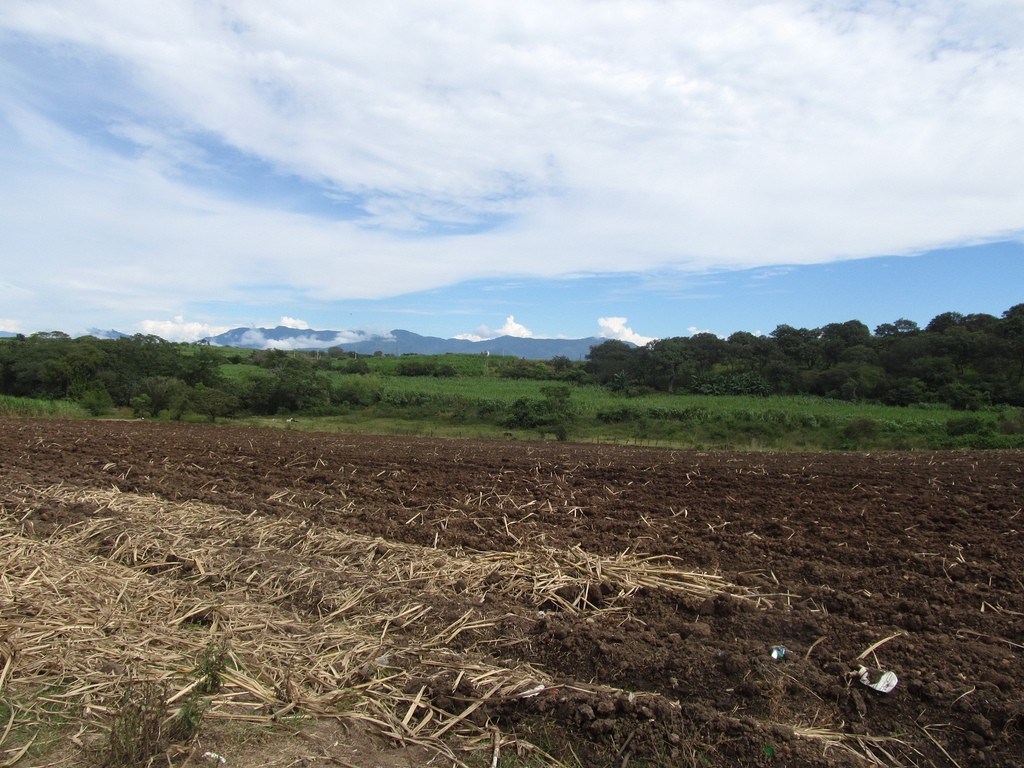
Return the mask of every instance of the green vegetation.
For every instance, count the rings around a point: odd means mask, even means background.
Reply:
[[[0,417],[68,418],[78,418],[85,415],[85,410],[80,404],[64,400],[48,400],[26,397],[15,397],[7,395],[0,395]]]
[[[229,652],[223,644],[211,643],[198,658],[194,672],[196,685],[175,711],[168,704],[166,685],[155,681],[129,679],[112,719],[102,762],[103,768],[126,768],[139,765],[149,765],[173,743],[188,743],[201,729],[208,703],[207,697],[218,692],[222,684],[222,677],[229,664]]]
[[[67,727],[73,722],[63,697],[67,694],[66,690],[48,686],[32,690],[20,689],[16,695],[8,685],[0,698],[0,743],[6,756],[0,766],[29,764],[44,765],[47,756],[67,742]]]
[[[904,319],[871,331],[859,321],[829,324],[817,330],[780,326],[767,337],[738,332],[725,340],[708,334],[658,340],[640,349],[615,340],[594,347],[585,363],[559,358],[547,361],[476,355],[357,356],[338,348],[312,352],[258,351],[169,343],[151,335],[108,340],[49,333],[0,340],[0,415],[72,417],[116,415],[175,420],[240,420],[252,424],[285,424],[291,428],[489,438],[594,440],[698,448],[794,449],[865,449],[987,448],[1024,447],[1024,304],[996,316],[944,313],[922,329]]]

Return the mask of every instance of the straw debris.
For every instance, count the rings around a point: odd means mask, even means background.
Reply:
[[[641,589],[663,590],[697,601],[724,594],[754,603],[763,598],[716,575],[685,570],[674,559],[630,556],[600,557],[575,546],[567,551],[541,547],[515,552],[474,552],[423,547],[317,527],[300,518],[266,518],[214,505],[63,485],[8,491],[9,513],[0,518],[0,696],[21,702],[0,726],[2,748],[13,730],[40,732],[56,710],[81,730],[105,733],[110,765],[159,752],[189,739],[203,718],[270,724],[287,717],[341,718],[368,724],[397,743],[425,745],[460,763],[456,749],[485,740],[508,747],[517,741],[506,733],[496,741],[486,713],[492,705],[552,687],[552,680],[530,665],[501,666],[486,651],[495,638],[534,622],[540,609],[579,613],[621,609]],[[36,537],[24,522],[27,510],[45,505],[90,510],[77,522]]]

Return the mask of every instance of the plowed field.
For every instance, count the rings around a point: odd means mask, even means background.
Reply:
[[[105,759],[104,735],[141,679],[159,683],[169,715],[201,691],[202,726],[186,740],[164,739],[156,765],[206,764],[212,749],[233,765],[247,764],[256,750],[261,765],[433,765],[742,766],[1018,766],[1024,763],[1024,497],[1021,452],[841,454],[702,453],[587,445],[472,442],[364,437],[133,422],[14,421],[0,423],[0,702],[11,721],[0,765],[36,738],[17,765],[79,764]],[[215,686],[197,686],[197,664],[214,646],[225,658]],[[379,735],[379,752],[355,752],[344,736],[368,733]],[[872,682],[887,670],[899,679],[891,693],[878,692],[860,681],[862,667]],[[54,731],[72,742],[40,752]],[[319,727],[337,723],[329,739]]]

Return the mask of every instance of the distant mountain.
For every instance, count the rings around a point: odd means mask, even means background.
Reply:
[[[374,338],[372,334],[362,331],[345,332],[326,330],[298,329],[278,325],[276,328],[236,328],[215,336],[205,338],[212,345],[259,349],[297,349],[302,350],[323,349],[339,345],[350,341],[359,342]]]
[[[102,339],[115,340],[121,338],[129,338],[129,335],[113,329],[106,330],[94,328],[88,328],[88,334],[98,339]]]
[[[0,331],[0,338],[11,338],[16,336],[17,334],[10,332],[4,331]]]
[[[396,329],[387,334],[371,334],[364,331],[345,331],[298,329],[279,326],[273,329],[259,328],[237,328],[206,339],[212,345],[256,349],[282,349],[309,350],[341,347],[344,351],[365,354],[381,353],[388,355],[416,354],[481,353],[513,356],[526,359],[547,360],[560,356],[575,360],[583,360],[593,346],[603,343],[608,339],[593,337],[578,339],[542,339],[505,336],[482,341],[424,336],[406,330]]]

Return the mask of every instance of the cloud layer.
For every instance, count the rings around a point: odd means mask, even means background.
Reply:
[[[1024,227],[1024,9],[1010,0],[827,3],[618,0],[528,1],[503,6],[448,0],[422,5],[386,1],[370,5],[272,0],[217,5],[170,0],[146,7],[103,0],[6,0],[0,8],[0,173],[0,241],[6,264],[0,295],[9,327],[27,327],[57,314],[71,328],[95,324],[97,318],[174,317],[202,302],[249,310],[291,302],[390,297],[485,277],[743,268],[917,251],[940,245],[1018,236]]]

